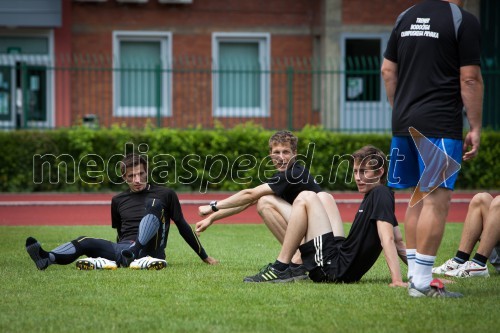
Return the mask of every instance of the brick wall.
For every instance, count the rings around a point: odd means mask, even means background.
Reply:
[[[419,2],[421,1],[401,0],[345,0],[342,4],[342,22],[347,25],[360,24],[385,25],[393,25],[397,17],[401,12]]]

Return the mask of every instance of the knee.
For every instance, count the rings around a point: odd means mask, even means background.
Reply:
[[[499,211],[500,209],[500,195],[498,196],[496,196],[493,200],[492,198],[490,209],[491,210]]]
[[[296,205],[304,205],[310,200],[314,197],[318,196],[317,195],[315,192],[311,191],[301,191],[293,203],[294,207]]]
[[[485,206],[489,206],[492,202],[492,197],[489,193],[483,192],[475,195],[474,196],[471,201],[469,205],[469,209],[475,209],[480,208]]]
[[[161,218],[163,214],[163,206],[160,200],[156,199],[148,199],[147,198],[145,207],[146,213],[147,214],[152,214],[161,219]]]
[[[335,199],[334,198],[330,193],[324,192],[320,192],[318,193],[317,194],[318,198],[324,203],[335,203]]]
[[[274,208],[275,206],[273,198],[269,195],[266,195],[258,199],[257,204],[257,210],[259,214],[270,208]]]

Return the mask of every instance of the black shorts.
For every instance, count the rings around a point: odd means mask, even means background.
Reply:
[[[337,282],[337,277],[331,272],[335,271],[334,267],[336,263],[339,251],[339,248],[345,239],[345,237],[335,237],[331,232],[317,237],[303,244],[299,247],[304,265],[309,272],[309,278],[315,282]]]

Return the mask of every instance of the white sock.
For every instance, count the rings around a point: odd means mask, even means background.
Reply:
[[[415,264],[416,249],[406,249],[406,253],[408,266],[408,270],[407,277],[408,279],[413,276],[413,275]]]
[[[432,279],[432,268],[435,262],[436,256],[425,255],[417,252],[416,253],[415,265],[413,273],[412,281],[415,287],[422,290],[428,288]]]

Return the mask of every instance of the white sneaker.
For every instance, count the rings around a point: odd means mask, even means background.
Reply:
[[[455,270],[459,268],[464,265],[457,262],[452,258],[452,259],[447,260],[445,263],[438,267],[433,268],[432,271],[433,274],[444,274],[449,271]]]
[[[165,260],[149,257],[151,256],[147,256],[139,259],[133,260],[129,267],[132,269],[139,270],[159,270],[163,269],[167,266],[167,262]]]
[[[455,277],[467,278],[470,277],[489,277],[489,274],[487,266],[482,267],[484,266],[479,265],[472,261],[468,261],[459,267],[459,268],[445,273],[446,276]]]
[[[76,261],[76,265],[77,269],[82,270],[115,270],[117,269],[117,265],[115,261],[113,261],[103,258],[100,257],[96,258],[89,258],[91,257],[87,258],[80,259]]]

